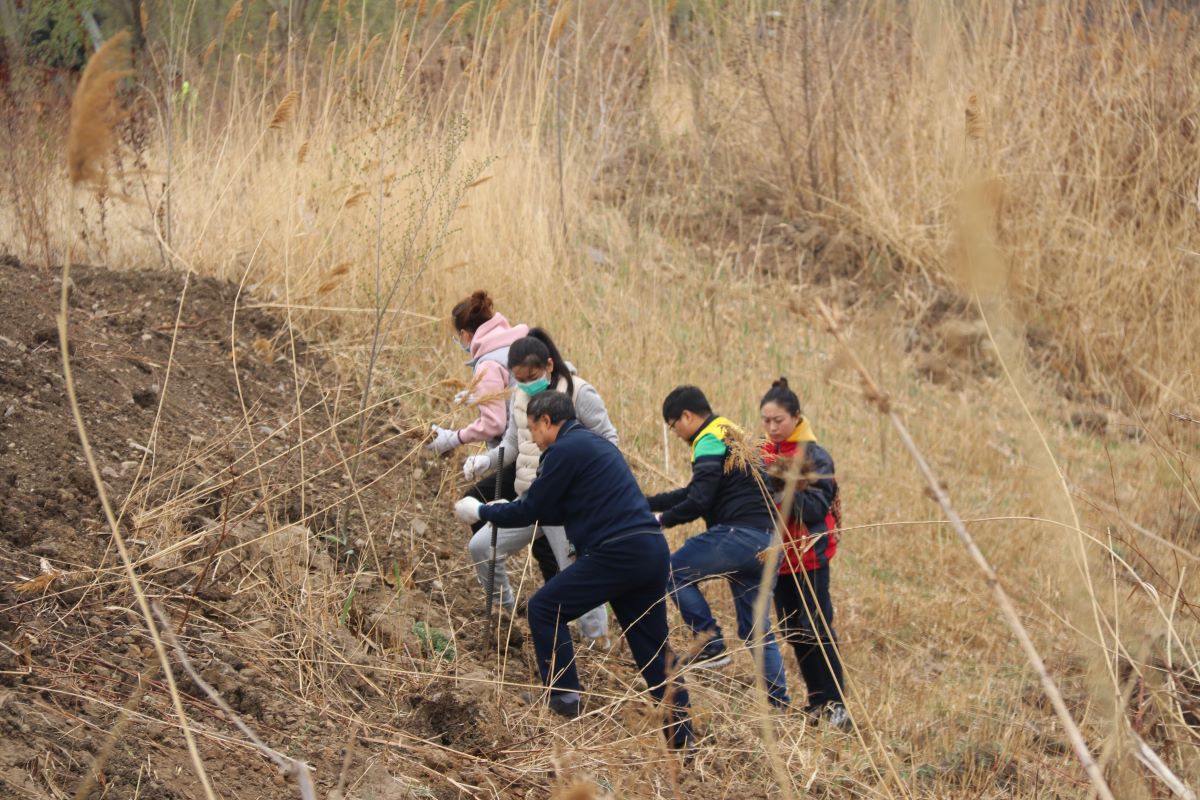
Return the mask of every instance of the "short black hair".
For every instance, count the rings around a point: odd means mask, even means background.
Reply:
[[[545,390],[534,396],[527,405],[526,416],[529,421],[537,420],[544,416],[549,417],[551,424],[556,424],[576,418],[576,411],[572,400],[570,396],[562,392],[551,390]]]
[[[678,419],[685,410],[705,417],[710,416],[713,412],[711,407],[703,392],[697,386],[687,385],[681,385],[672,390],[663,401],[662,410],[664,421],[669,423]]]

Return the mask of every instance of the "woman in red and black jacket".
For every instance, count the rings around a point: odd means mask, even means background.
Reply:
[[[784,639],[793,646],[808,693],[806,710],[815,718],[825,717],[838,729],[848,729],[852,725],[844,703],[844,679],[833,624],[833,608],[829,591],[829,562],[836,552],[840,509],[840,500],[832,457],[817,442],[809,421],[803,416],[798,396],[789,388],[786,378],[780,378],[761,399],[760,410],[767,440],[763,447],[763,459],[770,476],[777,506],[791,508],[785,525],[784,546],[774,597],[779,626]],[[784,491],[795,480],[792,502],[785,503]]]

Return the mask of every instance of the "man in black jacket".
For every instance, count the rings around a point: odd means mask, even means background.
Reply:
[[[668,674],[673,659],[669,648],[665,601],[670,561],[669,547],[618,447],[579,424],[570,396],[556,391],[544,391],[530,400],[527,411],[530,431],[542,454],[538,474],[526,494],[515,502],[485,504],[470,496],[458,502],[456,512],[465,523],[480,520],[506,528],[524,527],[535,523],[565,526],[566,538],[575,546],[576,561],[549,581],[528,601],[527,616],[543,683],[550,688],[549,708],[570,718],[579,715],[581,689],[567,624],[592,608],[610,602],[652,697],[661,704],[666,700],[664,732],[673,748],[688,748],[694,739],[688,710],[689,700],[681,680]]]
[[[670,527],[703,518],[708,530],[691,538],[671,556],[671,590],[684,621],[696,636],[708,639],[693,661],[699,667],[718,667],[730,661],[721,630],[697,584],[709,578],[725,576],[733,596],[739,636],[753,649],[761,626],[764,675],[771,703],[786,708],[789,700],[782,658],[770,626],[769,609],[755,625],[753,610],[758,597],[763,567],[757,555],[771,544],[774,526],[771,502],[760,483],[761,473],[751,467],[727,468],[729,449],[725,441],[727,430],[737,430],[730,420],[715,415],[702,391],[694,386],[680,386],[670,392],[663,403],[663,419],[673,432],[692,446],[692,479],[686,487],[648,497],[651,510],[660,513],[662,527]],[[774,590],[773,578],[767,591]]]

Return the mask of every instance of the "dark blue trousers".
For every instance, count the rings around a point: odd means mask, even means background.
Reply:
[[[576,692],[581,690],[568,623],[600,604],[609,603],[622,627],[636,663],[655,700],[661,702],[669,695],[666,734],[676,743],[691,732],[688,715],[689,699],[681,678],[675,676],[668,687],[668,673],[674,657],[669,648],[666,602],[670,565],[670,549],[659,529],[620,535],[594,546],[537,591],[528,602],[527,615],[542,681],[555,692]]]

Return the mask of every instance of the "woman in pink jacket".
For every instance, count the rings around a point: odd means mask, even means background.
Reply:
[[[492,300],[485,290],[478,290],[460,302],[452,309],[452,322],[456,331],[455,340],[471,358],[467,363],[474,371],[470,392],[470,398],[488,398],[477,405],[479,417],[466,427],[456,430],[433,425],[434,439],[426,446],[437,454],[444,454],[463,444],[485,442],[490,447],[497,445],[507,425],[507,396],[502,393],[512,384],[507,364],[509,345],[529,334],[529,327],[523,324],[512,326],[503,315],[494,311]],[[460,393],[456,401],[468,399],[466,393]]]
[[[439,454],[447,453],[462,444],[484,442],[489,449],[498,446],[508,424],[509,397],[504,391],[514,384],[507,362],[510,344],[528,335],[529,329],[526,324],[510,325],[504,316],[494,311],[492,298],[483,290],[478,290],[454,306],[452,316],[456,342],[471,357],[467,364],[473,368],[472,388],[459,394],[455,401],[462,402],[487,398],[484,402],[476,402],[479,417],[466,427],[456,430],[433,426],[434,438],[427,447]],[[557,570],[555,555],[544,536],[535,541],[533,553],[543,573],[555,574]],[[515,459],[500,471],[500,498],[511,501],[518,497],[515,485],[516,466]],[[494,473],[483,477],[465,494],[485,502],[495,499],[496,479]],[[471,526],[472,533],[478,532],[485,524],[479,521]]]

